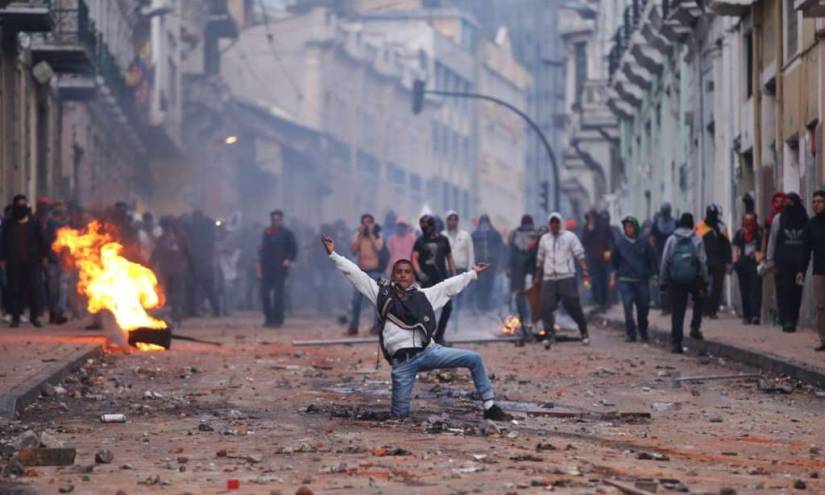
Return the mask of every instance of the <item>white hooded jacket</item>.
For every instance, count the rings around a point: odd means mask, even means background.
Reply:
[[[557,219],[563,224],[557,235],[550,232],[543,234],[539,242],[537,260],[537,267],[543,271],[543,280],[560,280],[575,277],[577,261],[583,260],[585,255],[584,249],[578,237],[572,232],[568,231],[564,228],[562,215],[554,211],[547,220]]]

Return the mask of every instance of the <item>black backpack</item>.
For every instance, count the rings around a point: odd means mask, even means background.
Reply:
[[[390,281],[382,278],[378,281],[379,289],[376,305],[380,327],[379,340],[381,350],[386,360],[390,363],[391,357],[384,348],[383,337],[383,330],[386,322],[390,321],[400,328],[412,332],[418,330],[423,331],[424,339],[421,343],[421,347],[427,348],[437,328],[437,321],[431,304],[423,292],[414,287],[408,289],[408,297],[405,301],[400,299]]]

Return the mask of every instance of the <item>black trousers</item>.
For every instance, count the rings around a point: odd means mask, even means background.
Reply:
[[[40,293],[42,282],[41,277],[42,271],[41,266],[36,263],[8,263],[6,266],[7,288],[8,294],[7,303],[8,305],[7,310],[14,317],[19,317],[28,306],[30,315],[32,321],[38,317],[40,310]]]
[[[681,345],[683,338],[683,330],[689,295],[693,300],[693,310],[690,328],[691,333],[699,332],[701,326],[703,298],[700,292],[701,287],[705,284],[701,283],[688,284],[671,283],[669,290],[669,295],[671,306],[671,341],[674,346]]]
[[[743,318],[748,321],[755,319],[759,319],[761,314],[762,292],[762,280],[757,271],[757,265],[755,261],[748,259],[740,262],[736,268],[742,304],[742,308]]]
[[[263,312],[267,323],[280,325],[284,322],[285,304],[285,285],[287,274],[274,274],[265,276],[261,281],[261,299]]]
[[[440,344],[444,344],[444,334],[446,330],[449,319],[453,310],[453,301],[451,300],[442,308],[438,323],[437,329],[434,338],[435,342]]]
[[[174,322],[178,322],[182,320],[186,312],[185,281],[185,275],[182,271],[181,273],[162,273],[163,286],[165,291],[167,303],[171,311],[171,317]]]
[[[555,323],[554,313],[560,300],[567,312],[574,320],[577,324],[582,337],[587,337],[588,333],[587,324],[581,306],[578,291],[577,279],[574,277],[558,280],[544,280],[541,287],[540,304],[543,323],[545,331],[549,334],[553,332]]]
[[[204,297],[208,300],[213,316],[220,316],[220,310],[214,274],[210,265],[206,264],[195,264],[189,274],[187,282],[187,302],[189,315],[194,317],[198,316],[202,306],[202,302]]]
[[[802,296],[802,287],[796,284],[796,274],[801,271],[801,267],[794,264],[777,264],[775,272],[775,280],[777,299],[777,306],[780,325],[791,325],[796,326],[798,322]]]
[[[602,258],[587,259],[591,274],[591,291],[593,304],[600,306],[606,306],[609,301],[609,280],[610,272],[608,263]]]
[[[724,279],[726,272],[726,268],[723,264],[722,266],[708,266],[709,273],[711,278],[711,283],[709,296],[704,304],[704,315],[716,315],[720,306],[724,283]]]
[[[477,308],[481,311],[489,311],[492,307],[492,295],[495,279],[495,270],[489,270],[479,274],[475,285],[475,289]]]

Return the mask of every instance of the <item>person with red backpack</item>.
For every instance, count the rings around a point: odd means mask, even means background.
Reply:
[[[672,308],[671,319],[671,340],[673,353],[682,353],[683,328],[687,307],[688,295],[693,299],[693,312],[689,336],[697,340],[704,340],[700,330],[702,317],[702,304],[710,281],[706,253],[702,239],[694,232],[694,220],[691,213],[683,213],[679,220],[676,229],[666,242],[662,258],[659,277],[661,289],[668,292]]]

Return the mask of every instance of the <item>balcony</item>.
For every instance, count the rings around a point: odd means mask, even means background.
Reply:
[[[218,38],[237,38],[238,34],[238,28],[228,9],[228,4],[227,0],[209,0],[208,9],[208,19],[207,30],[209,34]]]
[[[61,2],[59,8],[53,10],[55,25],[51,33],[45,34],[34,38],[31,51],[34,64],[44,61],[48,63],[56,73],[87,74],[93,72],[93,57],[98,48],[98,37],[94,29],[94,23],[90,19],[87,4],[82,0],[77,0],[72,8],[64,8],[65,4],[71,6],[72,2]]]
[[[801,11],[804,17],[808,18],[825,17],[825,0],[796,0],[794,6],[795,9]]]
[[[36,0],[34,1],[0,1],[0,25],[5,30],[23,32],[46,32],[51,31],[54,25],[54,20],[52,16],[50,5],[51,2],[46,0]]]

